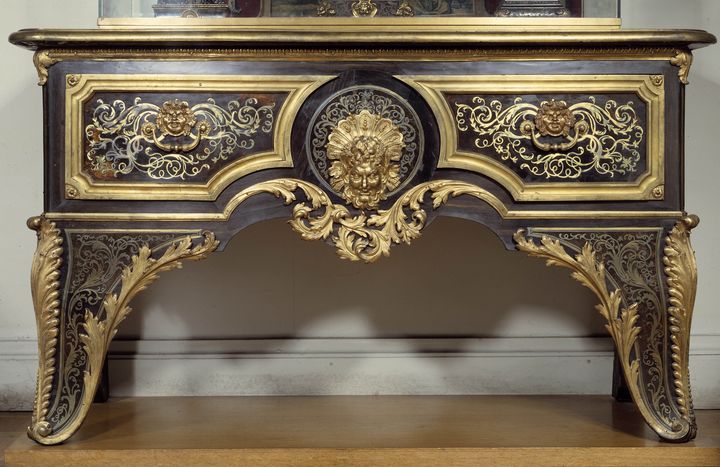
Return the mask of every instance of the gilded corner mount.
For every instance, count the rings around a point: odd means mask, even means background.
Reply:
[[[689,84],[689,75],[693,60],[692,52],[687,51],[678,51],[674,57],[670,61],[671,64],[679,68],[678,75],[680,82],[686,85]]]
[[[48,50],[39,50],[35,52],[33,58],[33,62],[36,68],[38,76],[38,85],[42,86],[46,84],[49,75],[48,68],[62,60],[58,58],[51,57]]]

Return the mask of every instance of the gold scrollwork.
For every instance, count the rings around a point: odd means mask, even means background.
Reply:
[[[695,215],[689,215],[678,221],[667,237],[663,260],[669,293],[669,304],[668,309],[671,337],[672,364],[675,392],[681,414],[690,424],[694,418],[693,408],[690,390],[689,365],[689,345],[691,318],[695,300],[697,281],[697,269],[695,255],[690,243],[690,231],[699,224],[699,218]]]
[[[74,186],[78,199],[193,200],[215,200],[226,187],[242,176],[269,168],[292,167],[290,127],[303,102],[311,92],[335,77],[330,75],[199,75],[95,74],[81,74],[78,85],[65,89],[65,156],[65,183]],[[187,100],[198,125],[205,121],[209,131],[192,151],[163,151],[155,145],[154,139],[161,140],[164,145],[181,147],[193,143],[198,127],[188,136],[163,135],[157,119],[163,103],[175,97]],[[155,136],[143,134],[142,127],[151,122],[156,128]],[[199,92],[203,94],[195,103],[189,98]],[[152,96],[163,98],[156,102],[151,100]],[[107,98],[108,93],[122,98]],[[134,96],[144,97],[139,102]]]
[[[182,267],[181,260],[197,260],[205,258],[209,253],[215,250],[219,243],[212,232],[204,231],[202,242],[193,248],[193,237],[187,236],[170,245],[158,260],[151,258],[152,250],[146,245],[140,248],[138,255],[132,258],[132,264],[124,268],[121,274],[120,294],[107,294],[102,307],[104,313],[94,314],[86,309],[84,327],[85,333],[79,336],[88,358],[85,379],[86,387],[82,398],[89,403],[94,396],[94,386],[97,382],[97,376],[102,369],[105,353],[120,324],[132,310],[129,304],[138,292],[146,288],[158,278],[158,273]]]
[[[644,130],[641,125],[632,102],[621,104],[614,100],[608,100],[604,106],[597,105],[595,97],[589,97],[587,102],[579,102],[569,106],[563,101],[543,101],[540,106],[525,102],[519,97],[505,109],[498,99],[487,102],[485,98],[477,96],[472,99],[473,105],[456,103],[455,119],[458,130],[462,132],[471,131],[476,134],[475,146],[480,149],[493,148],[503,160],[510,160],[534,175],[548,178],[575,179],[588,172],[610,176],[635,172],[641,156],[639,149],[644,137]],[[568,141],[559,143],[541,142],[538,136],[569,136],[571,127],[575,135]],[[545,154],[529,151],[519,142],[527,138]],[[572,150],[579,143],[583,144]]]
[[[400,160],[404,146],[403,135],[390,119],[382,117],[363,109],[359,114],[352,114],[339,122],[329,135],[327,146],[327,158],[332,161],[329,173],[332,188],[342,194],[343,198],[359,209],[377,209],[378,203],[387,197],[386,189],[391,191],[399,186]]]
[[[419,184],[406,192],[387,210],[381,210],[368,217],[363,211],[353,217],[348,209],[343,205],[333,203],[325,192],[314,184],[299,179],[276,179],[256,184],[239,193],[236,199],[236,206],[253,196],[264,193],[268,193],[283,199],[287,206],[297,200],[294,191],[301,190],[308,201],[295,204],[293,211],[293,219],[289,221],[292,228],[305,240],[331,240],[334,244],[338,255],[343,259],[372,263],[384,256],[389,256],[392,244],[407,244],[419,237],[427,219],[427,213],[422,207],[426,193],[431,192],[432,209],[436,209],[447,202],[450,197],[469,195],[492,203],[493,197],[482,188],[465,182],[452,180],[438,180]]]
[[[157,180],[181,180],[198,175],[227,158],[239,149],[252,149],[255,144],[255,137],[260,133],[272,133],[275,119],[274,103],[262,106],[256,98],[250,97],[242,101],[231,101],[226,109],[216,104],[213,99],[190,107],[188,103],[177,99],[165,102],[159,107],[136,98],[132,105],[126,105],[124,101],[117,100],[111,104],[98,100],[93,112],[92,122],[84,129],[90,147],[86,156],[92,171],[98,177],[115,177],[137,171]],[[189,143],[165,142],[166,137],[190,139]],[[207,147],[194,153],[202,141],[208,141]],[[155,146],[160,152],[154,150],[147,144]],[[198,135],[191,134],[194,128]]]
[[[38,233],[38,245],[33,257],[31,272],[31,291],[38,332],[38,343],[39,363],[31,424],[28,428],[28,436],[35,439],[50,435],[52,425],[46,420],[52,389],[52,383],[55,370],[55,359],[57,340],[59,329],[60,301],[59,283],[63,249],[60,233],[55,224],[41,217],[33,217],[28,220],[28,227]]]
[[[635,324],[637,320],[637,304],[633,304],[621,311],[622,296],[619,290],[608,291],[604,264],[596,260],[596,254],[589,243],[586,243],[579,254],[573,258],[565,249],[560,241],[547,236],[542,237],[539,245],[525,237],[525,231],[521,229],[516,232],[513,237],[519,250],[527,253],[531,256],[546,259],[547,266],[562,266],[572,270],[572,277],[595,293],[600,301],[597,309],[606,321],[606,327],[617,346],[621,358],[627,363],[628,382],[632,390],[638,391],[637,384],[639,372],[639,362],[632,357],[632,350],[640,329]]]

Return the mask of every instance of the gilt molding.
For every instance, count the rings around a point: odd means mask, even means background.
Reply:
[[[31,292],[38,333],[38,345],[39,363],[37,375],[36,392],[31,423],[27,431],[32,438],[47,436],[51,430],[50,424],[46,419],[49,407],[56,362],[55,356],[59,330],[60,300],[60,268],[62,264],[63,242],[55,223],[40,216],[28,219],[27,226],[37,232],[38,240],[37,248],[33,257],[31,271]]]
[[[694,419],[693,406],[690,390],[689,361],[689,346],[691,319],[695,301],[697,282],[697,268],[695,255],[690,243],[690,231],[699,224],[699,217],[695,215],[689,215],[678,221],[666,238],[663,261],[666,275],[669,294],[669,304],[668,308],[672,357],[672,373],[674,381],[674,390],[681,415],[690,423]]]

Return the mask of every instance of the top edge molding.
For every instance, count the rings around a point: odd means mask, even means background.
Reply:
[[[317,21],[290,25],[279,25],[269,22],[239,27],[147,28],[107,28],[87,30],[52,29],[24,29],[11,34],[8,40],[13,44],[33,50],[55,48],[154,48],[271,47],[370,47],[400,45],[405,48],[414,46],[446,48],[467,47],[479,48],[520,47],[547,47],[580,48],[613,46],[631,48],[657,46],[695,49],[716,43],[716,36],[701,30],[621,30],[575,29],[565,30],[521,29],[492,30],[463,22],[456,24],[440,23],[436,26],[424,25],[404,25],[401,29],[397,23],[363,24],[329,23],[319,31]]]

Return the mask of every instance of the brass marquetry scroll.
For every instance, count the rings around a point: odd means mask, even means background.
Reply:
[[[438,168],[456,168],[474,171],[490,177],[509,191],[516,201],[626,200],[661,199],[664,193],[658,190],[664,183],[664,87],[662,78],[654,75],[480,75],[476,76],[397,76],[421,93],[430,104],[440,124],[441,144]]]
[[[202,259],[219,245],[213,233],[207,231],[184,234],[179,232],[153,233],[146,231],[63,231],[68,239],[68,264],[65,281],[71,281],[61,297],[59,289],[61,256],[63,251],[60,233],[55,224],[40,217],[29,220],[30,227],[38,230],[39,242],[33,265],[32,285],[38,320],[38,341],[41,346],[36,404],[28,436],[41,444],[57,444],[67,439],[80,427],[93,401],[108,347],[120,324],[131,312],[130,301],[156,279],[161,272],[181,267],[181,261]],[[160,241],[151,246],[147,241]],[[61,305],[64,316],[59,315]],[[53,389],[52,378],[57,382]],[[68,310],[80,311],[71,314]]]
[[[567,267],[572,270],[572,277],[593,291],[601,301],[597,308],[607,323],[606,327],[615,344],[618,356],[631,396],[648,424],[666,440],[689,440],[695,436],[696,426],[690,393],[688,363],[690,323],[694,302],[697,272],[694,255],[689,242],[689,232],[698,222],[697,216],[687,216],[680,220],[665,238],[666,247],[662,248],[663,228],[565,228],[533,229],[528,233],[520,229],[514,236],[518,250],[546,260],[548,265]],[[662,286],[662,264],[667,282],[667,289]],[[531,237],[540,237],[539,245]],[[666,292],[669,300],[666,311]],[[570,251],[579,251],[573,257]],[[671,359],[665,356],[669,349]]]
[[[94,178],[103,180],[116,179],[124,175],[141,174],[152,180],[187,180],[210,170],[212,166],[223,164],[233,155],[241,151],[252,153],[258,135],[273,133],[276,103],[260,104],[256,98],[248,97],[242,100],[231,100],[226,107],[219,106],[212,98],[191,107],[188,102],[175,99],[156,105],[137,97],[129,104],[122,100],[107,103],[99,98],[93,105],[92,121],[84,128],[89,143],[85,158],[86,166]],[[203,141],[207,143],[203,148],[198,148]]]
[[[598,105],[594,97],[589,96],[584,101],[569,105],[564,101],[542,101],[539,106],[529,103],[518,97],[511,106],[505,107],[498,101],[475,97],[470,105],[463,103],[455,103],[455,118],[457,129],[461,132],[472,132],[476,137],[474,146],[479,150],[492,149],[501,155],[501,160],[510,162],[524,172],[547,179],[578,180],[583,174],[592,173],[610,181],[617,175],[636,172],[641,156],[639,149],[645,133],[640,123],[632,101],[622,104],[610,99],[602,106]],[[523,140],[530,140],[537,152],[517,143]]]
[[[290,129],[295,116],[306,96],[333,76],[241,75],[129,75],[83,74],[74,76],[73,84],[67,83],[66,100],[65,182],[67,197],[75,199],[212,200],[228,185],[242,176],[267,168],[292,167],[290,148]]]

